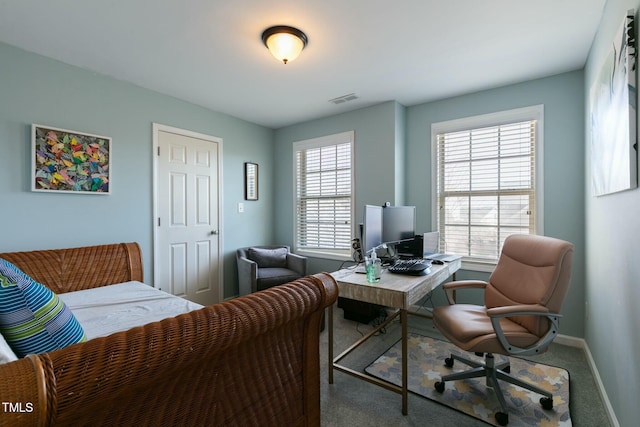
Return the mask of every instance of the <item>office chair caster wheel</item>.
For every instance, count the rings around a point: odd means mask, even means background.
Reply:
[[[496,421],[502,426],[506,426],[508,423],[508,414],[503,412],[497,412],[495,415]]]
[[[454,363],[454,359],[451,357],[447,357],[449,358],[445,358],[445,366],[449,368],[453,367]]]
[[[540,398],[540,403],[545,410],[549,410],[553,409],[553,399],[551,398],[542,397],[544,398]]]
[[[439,381],[434,384],[435,389],[440,393],[443,393],[445,388],[445,384],[443,381]]]

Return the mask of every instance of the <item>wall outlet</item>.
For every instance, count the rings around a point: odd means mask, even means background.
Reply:
[[[237,209],[238,213],[243,213],[244,211],[244,203],[240,202],[239,202],[237,206]]]

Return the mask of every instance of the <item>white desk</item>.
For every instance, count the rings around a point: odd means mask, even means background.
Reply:
[[[410,308],[431,291],[450,277],[461,267],[461,257],[443,265],[432,265],[429,274],[414,276],[390,273],[384,270],[378,283],[368,283],[365,274],[356,273],[349,269],[340,270],[331,274],[338,283],[339,296],[356,300],[398,309],[394,314],[390,316],[380,325],[371,331],[334,359],[333,354],[333,305],[329,307],[328,337],[329,383],[333,385],[333,370],[335,369],[398,393],[402,395],[402,414],[407,415],[408,388],[407,367],[407,314],[422,316],[421,314],[409,312]],[[395,319],[399,314],[402,330],[402,386],[398,387],[374,377],[339,364],[343,358],[377,332]]]

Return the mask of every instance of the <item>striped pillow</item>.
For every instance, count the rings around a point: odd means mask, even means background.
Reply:
[[[87,340],[82,328],[71,311],[56,294],[24,273],[11,263],[0,258],[0,331],[18,357],[50,351]]]

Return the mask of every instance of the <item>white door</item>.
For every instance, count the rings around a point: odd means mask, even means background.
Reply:
[[[165,126],[154,124],[155,174],[155,224],[154,287],[203,305],[215,304],[223,299],[221,258],[221,246],[219,201],[221,139]]]

